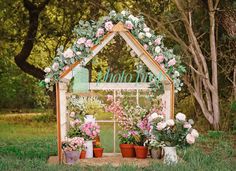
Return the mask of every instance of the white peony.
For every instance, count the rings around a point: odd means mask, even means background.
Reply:
[[[175,123],[173,119],[170,119],[166,121],[167,125],[170,126],[174,126]]]
[[[74,53],[72,49],[68,48],[63,54],[64,57],[67,58],[72,58],[74,55]]]
[[[176,119],[180,121],[185,121],[186,119],[186,115],[182,113],[178,113],[176,116]]]
[[[44,72],[48,73],[52,71],[51,70],[49,67],[46,67],[44,70]]]
[[[146,32],[146,37],[151,38],[152,36],[152,34],[148,32]]]
[[[141,31],[138,35],[139,40],[140,39],[143,39],[144,37],[144,33],[142,32]]]
[[[193,135],[189,134],[187,134],[186,139],[187,143],[190,144],[194,144],[195,142],[195,137]]]
[[[50,82],[50,78],[46,78],[44,79],[45,83],[49,83]]]
[[[200,137],[199,136],[199,134],[197,130],[196,129],[192,129],[191,134],[193,136],[196,138]]]
[[[160,46],[156,46],[155,51],[157,54],[160,53],[161,49]]]

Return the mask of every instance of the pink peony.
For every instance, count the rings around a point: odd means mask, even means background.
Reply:
[[[96,33],[96,37],[99,37],[103,35],[104,33],[104,29],[103,28],[99,28]]]
[[[84,37],[80,38],[79,38],[76,43],[79,45],[85,43],[86,42],[86,38]]]
[[[162,63],[164,61],[164,57],[161,53],[160,55],[155,57],[154,59],[159,63]]]
[[[133,25],[131,21],[126,21],[125,23],[125,27],[130,30],[133,29]]]
[[[163,121],[161,123],[160,121],[157,125],[157,130],[161,131],[162,130],[167,126],[167,123]]]
[[[113,25],[114,24],[110,21],[108,21],[105,23],[105,27],[107,31],[112,31]]]
[[[192,127],[190,123],[186,122],[185,122],[183,126],[184,128],[189,129]]]
[[[187,134],[186,139],[187,143],[190,144],[194,144],[195,142],[195,137],[193,135],[189,134]]]
[[[168,67],[172,66],[176,64],[176,61],[174,57],[173,59],[171,59],[168,63]]]
[[[72,58],[74,55],[74,53],[72,49],[68,48],[63,54],[64,57],[67,58]]]
[[[93,43],[91,39],[89,39],[85,42],[85,46],[88,47],[92,47],[93,45]]]

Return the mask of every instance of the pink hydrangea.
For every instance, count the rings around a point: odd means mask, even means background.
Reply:
[[[96,123],[91,122],[87,122],[81,125],[81,130],[85,135],[86,137],[87,135],[88,139],[92,139],[96,138],[99,134],[100,132],[100,128],[98,124]]]

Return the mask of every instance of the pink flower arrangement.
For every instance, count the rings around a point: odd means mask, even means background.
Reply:
[[[95,138],[99,135],[100,131],[100,126],[96,123],[91,122],[87,122],[87,123],[82,124],[80,128],[81,130],[84,135],[85,139],[90,140]]]
[[[64,142],[62,142],[62,147],[64,151],[81,151],[85,149],[86,149],[86,147],[85,143],[84,138],[80,137],[75,137],[71,138],[68,138],[68,140]]]

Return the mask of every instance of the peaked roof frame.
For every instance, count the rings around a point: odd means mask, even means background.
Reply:
[[[166,101],[166,107],[168,111],[168,115],[167,119],[174,117],[174,85],[173,81],[170,77],[162,68],[158,62],[153,59],[152,55],[144,49],[144,48],[140,43],[124,26],[122,22],[119,22],[113,27],[111,31],[106,34],[100,44],[96,45],[91,48],[92,54],[86,58],[82,61],[78,61],[73,64],[66,70],[60,74],[60,81],[56,83],[56,100],[57,122],[57,126],[58,148],[58,160],[60,164],[62,161],[62,151],[61,146],[62,140],[65,140],[66,132],[66,95],[67,87],[69,82],[73,76],[73,69],[80,67],[83,65],[85,65],[96,56],[98,52],[102,49],[118,34],[123,38],[130,47],[134,50],[137,55],[153,73],[161,72],[165,79],[162,82],[164,86],[165,92],[163,97]]]

